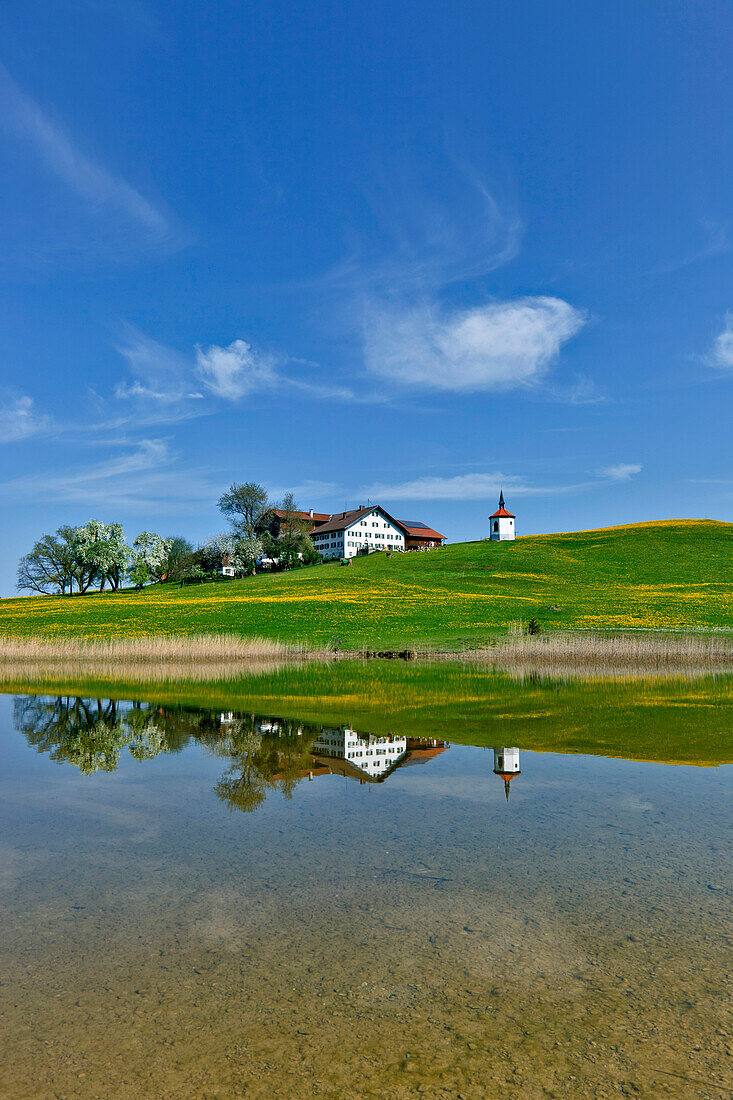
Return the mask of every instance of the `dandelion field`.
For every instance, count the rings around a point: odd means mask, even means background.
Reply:
[[[512,624],[536,616],[544,630],[733,630],[733,524],[704,520],[675,520],[555,535],[528,536],[511,543],[472,542],[452,545],[426,553],[358,558],[347,568],[332,564],[230,582],[180,588],[161,584],[138,592],[90,593],[82,597],[37,597],[0,600],[0,635],[99,638],[227,632],[319,647],[335,645],[348,649],[402,647],[451,650],[471,648],[508,632]]]

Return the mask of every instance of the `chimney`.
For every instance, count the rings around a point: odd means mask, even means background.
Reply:
[[[309,511],[309,517],[312,519],[314,515],[314,512],[312,508]]]

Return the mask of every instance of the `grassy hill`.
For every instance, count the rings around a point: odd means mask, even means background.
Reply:
[[[477,644],[493,635],[505,633],[511,622],[537,615],[545,629],[630,629],[733,628],[733,524],[702,520],[674,520],[555,535],[528,536],[511,543],[472,542],[452,545],[428,553],[396,555],[377,554],[356,560],[347,568],[331,563],[288,573],[181,589],[164,585],[137,592],[90,594],[74,598],[46,597],[0,600],[0,635],[73,634],[86,637],[163,633],[237,632],[321,645],[339,636],[344,647],[416,647],[453,648]]]

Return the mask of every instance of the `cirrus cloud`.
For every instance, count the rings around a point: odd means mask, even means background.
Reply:
[[[628,481],[643,469],[639,464],[624,463],[600,469],[594,478],[570,484],[539,485],[528,482],[525,477],[497,472],[477,472],[446,477],[442,476],[426,476],[402,483],[371,485],[361,491],[363,495],[376,499],[417,501],[422,500],[478,500],[495,498],[501,490],[513,496],[548,496],[586,490],[598,486],[600,481],[611,482]]]
[[[46,415],[36,411],[33,399],[26,395],[21,395],[11,399],[0,407],[0,442],[10,443],[20,441],[48,430],[51,424],[50,418]]]
[[[710,359],[713,365],[723,369],[733,369],[733,313],[726,313],[724,326],[722,330],[717,336],[714,341]]]

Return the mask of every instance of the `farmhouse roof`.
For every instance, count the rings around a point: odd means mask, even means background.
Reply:
[[[435,530],[422,523],[403,521],[398,521],[400,525],[405,529],[410,536],[414,538],[433,539],[438,539],[442,540],[446,537]]]
[[[289,513],[285,510],[278,508],[274,508],[271,513],[280,519],[284,519],[291,515],[302,520],[311,520],[317,524],[326,523],[329,519],[331,514],[327,513],[308,512],[299,510]]]
[[[376,510],[383,514],[386,518],[400,527],[405,526],[396,520],[380,506],[374,505],[364,507],[332,515],[329,521],[318,526],[315,530],[317,534],[341,531]]]

